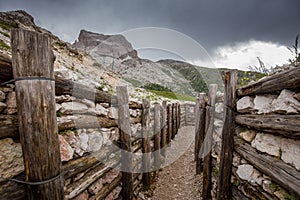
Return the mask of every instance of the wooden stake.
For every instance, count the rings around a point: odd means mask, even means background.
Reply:
[[[130,200],[133,199],[133,184],[132,169],[131,138],[130,115],[128,102],[128,98],[127,87],[125,86],[117,86],[117,92],[118,114],[118,123],[120,135],[121,147],[122,148],[121,155],[121,159],[122,181],[122,192],[121,190],[122,199],[126,200]]]
[[[202,195],[203,199],[211,199],[211,154],[212,144],[213,136],[212,138],[214,123],[214,108],[216,100],[217,85],[215,84],[210,84],[209,87],[209,92],[208,105],[206,111],[206,119],[205,130],[206,134],[205,136],[208,140],[207,144],[207,148],[209,151],[205,157],[204,156],[203,173],[203,191]]]
[[[161,135],[160,124],[160,106],[157,102],[154,106],[154,140],[154,165],[155,169],[158,169],[161,163],[160,162],[160,139]]]
[[[142,155],[143,161],[143,172],[144,170],[143,177],[143,184],[145,188],[149,188],[151,184],[151,176],[150,172],[151,164],[151,158],[150,151],[151,153],[150,140],[150,101],[147,99],[143,99],[142,104],[142,137],[143,135],[142,142],[142,147],[143,157]]]
[[[167,102],[165,101],[163,101],[162,106],[162,115],[161,119],[162,117],[161,139],[161,154],[164,158],[166,155],[166,149],[165,149],[167,141]]]
[[[221,157],[218,178],[217,199],[220,200],[225,199],[229,199],[231,196],[231,188],[230,184],[232,167],[233,156],[234,146],[235,121],[235,115],[234,115],[236,103],[236,93],[237,71],[235,70],[225,72],[225,76],[224,80],[225,82],[224,111],[224,126],[222,132],[222,144]]]
[[[167,117],[168,129],[167,141],[168,145],[171,145],[172,135],[172,105],[170,104],[168,104],[167,109],[167,115],[168,113]]]
[[[55,107],[55,84],[50,79],[54,79],[54,62],[55,58],[52,51],[51,40],[48,36],[35,32],[19,29],[12,29],[11,34],[12,60],[14,78],[41,77],[50,78],[47,80],[22,80],[16,81],[15,86],[18,111],[18,118],[20,138],[22,147],[25,170],[25,180],[31,182],[48,182],[36,185],[28,185],[28,199],[64,199],[64,194],[63,187],[64,183],[63,176],[60,176],[61,170],[61,162],[58,135],[58,131]],[[55,177],[58,177],[51,182],[46,181]]]

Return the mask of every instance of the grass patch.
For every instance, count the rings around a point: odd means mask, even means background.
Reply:
[[[159,96],[165,97],[166,98],[179,100],[188,101],[195,102],[196,98],[192,96],[181,94],[176,93],[172,92],[164,91],[150,90],[146,90],[153,93]]]
[[[12,48],[8,45],[2,40],[0,40],[0,48],[3,49],[10,49]]]
[[[124,80],[130,83],[135,87],[139,87],[143,84],[137,80],[133,79],[125,78],[123,78]]]
[[[18,28],[18,25],[15,23],[9,23],[4,21],[0,21],[0,27],[6,30],[10,30],[12,28]]]
[[[56,45],[60,47],[66,47],[66,43],[64,42],[59,41],[55,42],[55,46]]]

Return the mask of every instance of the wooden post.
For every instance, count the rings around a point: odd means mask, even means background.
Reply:
[[[125,86],[117,86],[116,90],[117,90],[118,115],[118,124],[120,136],[121,148],[122,148],[121,155],[121,159],[122,181],[122,192],[121,190],[122,199],[126,200],[130,200],[133,199],[133,188],[132,165],[131,143],[131,139],[130,115],[128,102],[128,98],[127,87]]]
[[[54,62],[55,58],[52,51],[51,40],[47,35],[20,29],[12,29],[11,34],[12,60],[14,78],[24,78],[24,80],[19,80],[15,82],[16,97],[18,109],[18,118],[20,138],[22,147],[25,170],[25,180],[29,182],[47,182],[36,185],[28,185],[27,189],[28,193],[28,199],[64,199],[64,193],[63,189],[64,183],[63,176],[61,175],[61,163],[55,105],[55,87],[54,76]],[[25,79],[29,77],[33,78],[30,81]]]
[[[187,116],[188,118],[187,114],[188,116],[187,109],[187,104],[185,102],[185,108],[184,106],[185,112],[185,126],[187,126]]]
[[[154,108],[154,142],[154,165],[155,169],[158,169],[160,165],[160,137],[161,133],[160,126],[160,105],[157,103],[155,103]]]
[[[167,141],[167,102],[165,101],[163,101],[162,106],[162,118],[161,116],[162,120],[161,133],[161,153],[164,158],[166,155],[166,149],[165,149]]]
[[[180,128],[181,124],[181,106],[178,102],[178,130]]]
[[[168,135],[167,140],[168,140],[168,144],[171,145],[172,135],[172,105],[170,104],[168,104],[167,108],[167,112],[168,116],[167,114],[168,131]]]
[[[151,176],[150,172],[151,164],[151,158],[150,135],[150,101],[147,99],[143,99],[142,104],[142,147],[143,157],[142,155],[143,161],[143,184],[145,188],[149,188],[151,184]]]
[[[172,103],[172,139],[174,139],[176,134],[176,114],[175,103]]]
[[[200,99],[198,98],[196,98],[195,111],[195,138],[194,155],[194,159],[196,162],[198,155],[198,150],[197,152],[199,139],[199,130],[200,132],[199,128],[200,122],[199,124],[200,120],[200,115],[199,110],[200,112]]]
[[[211,199],[211,188],[212,190],[211,183],[211,153],[213,136],[214,118],[214,112],[215,108],[214,108],[216,100],[217,85],[215,84],[210,84],[209,87],[209,92],[208,105],[206,111],[206,120],[205,129],[206,135],[204,136],[208,139],[207,146],[207,150],[209,150],[209,151],[206,156],[205,154],[204,160],[203,173],[203,190],[202,195],[203,199]]]
[[[199,113],[196,119],[199,118],[199,121],[195,123],[199,123],[198,127],[198,131],[195,133],[198,134],[197,141],[198,139],[197,143],[196,154],[197,154],[196,159],[196,174],[201,174],[199,173],[203,172],[203,167],[199,153],[201,147],[203,143],[205,132],[205,128],[206,102],[206,94],[204,93],[200,93],[199,100]]]
[[[230,184],[232,167],[233,156],[234,146],[235,121],[235,114],[234,116],[236,101],[236,92],[237,72],[236,70],[226,71],[224,80],[225,86],[224,109],[224,126],[222,132],[222,146],[220,164],[218,179],[217,198],[219,200],[226,199],[230,199],[231,195],[231,188]]]

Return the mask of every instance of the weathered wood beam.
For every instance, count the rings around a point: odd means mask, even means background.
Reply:
[[[218,200],[227,199],[231,199],[231,194],[230,190],[231,186],[230,182],[231,176],[231,164],[233,160],[234,143],[235,125],[234,115],[236,104],[236,92],[237,74],[237,70],[226,71],[224,78],[225,89],[224,104],[224,126],[222,130],[222,144],[220,164],[218,177],[217,198]]]
[[[270,93],[280,91],[283,89],[295,89],[300,87],[300,67],[296,67],[289,70],[284,71],[280,73],[267,77],[256,82],[240,88],[237,91],[237,95],[240,97],[248,95],[252,95]]]
[[[61,174],[61,161],[58,134],[57,121],[55,107],[55,83],[49,79],[54,79],[54,63],[55,57],[52,51],[51,39],[46,35],[35,32],[22,29],[11,29],[12,62],[14,78],[43,77],[50,80],[20,80],[15,83],[16,99],[18,107],[18,121],[21,145],[25,171],[25,180],[28,182],[34,182],[39,184],[31,185],[27,185],[28,199],[64,199],[64,180]]]
[[[286,137],[296,139],[300,139],[300,115],[252,115],[248,114],[250,115],[237,115],[235,118],[237,124],[244,126],[264,132],[269,133],[280,135],[282,135]]]
[[[281,186],[292,192],[294,192],[300,196],[299,184],[300,186],[300,172],[291,166],[278,159],[271,156],[259,154],[257,151],[248,144],[244,143],[241,139],[235,138],[235,150],[245,159],[256,168],[260,171],[268,176],[275,182]]]

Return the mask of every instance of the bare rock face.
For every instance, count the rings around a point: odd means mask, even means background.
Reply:
[[[6,96],[4,92],[0,90],[0,102],[3,102],[6,98]]]
[[[254,169],[252,165],[246,164],[238,166],[238,168],[236,172],[239,177],[244,180],[246,180],[251,183],[255,183],[256,181],[256,179],[258,179],[260,175],[257,170]]]
[[[74,44],[75,47],[81,50],[83,50],[91,54],[93,58],[97,59],[95,60],[103,61],[103,58],[106,56],[108,60],[113,58],[112,57],[119,59],[124,59],[127,57],[133,58],[137,58],[137,52],[133,49],[132,45],[128,42],[124,36],[120,35],[107,35],[90,32],[85,30],[81,30],[79,36],[78,40]]]
[[[239,135],[240,137],[244,139],[244,140],[248,142],[252,142],[256,135],[256,132],[252,130],[246,130],[248,131],[241,132]]]

